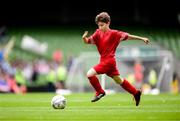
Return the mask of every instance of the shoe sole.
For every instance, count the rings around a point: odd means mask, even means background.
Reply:
[[[91,102],[95,102],[99,100],[103,97],[105,96],[105,94],[101,94],[96,97],[94,98],[96,99],[91,100]]]

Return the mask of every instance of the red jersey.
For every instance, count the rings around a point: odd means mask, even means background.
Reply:
[[[128,33],[116,30],[109,29],[108,31],[104,32],[103,32],[98,29],[94,32],[94,34],[89,37],[88,43],[91,44],[95,44],[101,57],[101,61],[103,59],[114,58],[115,56],[115,52],[117,47],[122,40],[126,40],[128,37]]]

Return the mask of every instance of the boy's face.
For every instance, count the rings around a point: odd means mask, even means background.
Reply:
[[[98,26],[100,30],[104,32],[108,30],[109,28],[109,26],[110,22],[106,23],[102,22],[98,22]]]

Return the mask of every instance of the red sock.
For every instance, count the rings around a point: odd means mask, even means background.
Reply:
[[[123,83],[121,85],[125,90],[134,95],[137,93],[137,89],[132,85],[125,79],[124,79]]]
[[[88,77],[89,81],[93,87],[96,91],[98,93],[104,93],[104,91],[101,86],[97,77],[95,76],[91,76],[93,77]]]

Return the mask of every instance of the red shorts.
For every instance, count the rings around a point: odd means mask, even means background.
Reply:
[[[116,62],[114,58],[110,58],[112,59],[107,59],[100,61],[100,63],[93,67],[98,74],[105,74],[111,77],[119,75],[119,72],[116,66]]]

